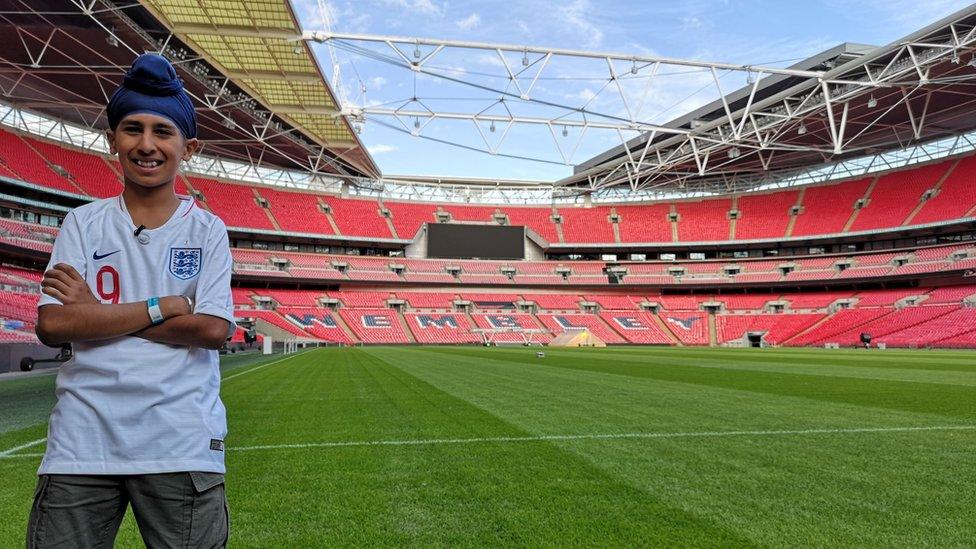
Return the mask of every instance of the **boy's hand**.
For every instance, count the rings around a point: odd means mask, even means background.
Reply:
[[[93,294],[84,278],[70,265],[63,263],[59,263],[52,269],[45,272],[41,284],[41,291],[46,294],[59,300],[63,305],[84,304],[99,304],[100,302]]]

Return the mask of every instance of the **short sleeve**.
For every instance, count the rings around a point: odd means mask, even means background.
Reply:
[[[86,268],[87,264],[85,248],[82,242],[82,230],[75,214],[72,210],[65,217],[55,241],[50,259],[46,271],[51,269],[59,263],[65,263],[75,268],[82,277],[86,278]],[[38,307],[46,305],[63,305],[59,300],[42,292],[38,303]]]
[[[224,223],[217,218],[211,228],[207,241],[207,246],[204,252],[203,265],[196,288],[194,313],[211,315],[229,321],[228,337],[232,336],[236,330],[236,325],[233,314],[233,304],[230,284],[232,268],[232,257],[230,252],[228,235]]]

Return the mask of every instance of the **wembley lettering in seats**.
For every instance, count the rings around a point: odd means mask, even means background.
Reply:
[[[486,318],[493,327],[498,328],[517,328],[521,327],[514,317],[503,315],[488,315]]]
[[[393,321],[390,316],[383,314],[369,314],[367,315],[363,315],[361,319],[363,327],[370,328],[388,328],[392,327],[392,323]]]
[[[304,314],[300,315],[296,314],[288,314],[287,316],[295,322],[306,328],[312,327],[315,322],[329,328],[338,327],[333,317],[329,314],[322,315],[310,314]]]
[[[667,320],[668,322],[677,326],[684,330],[689,331],[693,329],[694,323],[700,318],[696,317],[680,318],[672,317],[668,317]]]
[[[649,328],[639,319],[632,316],[616,316],[612,318],[618,325],[625,329],[636,330],[646,330]]]
[[[559,323],[562,327],[567,329],[572,328],[577,328],[582,329],[587,327],[584,325],[576,325],[570,320],[566,317],[562,316],[554,316],[554,320]]]
[[[455,329],[459,328],[457,321],[453,316],[447,315],[428,315],[419,315],[415,318],[418,324],[421,328],[435,327],[433,328],[450,328]]]

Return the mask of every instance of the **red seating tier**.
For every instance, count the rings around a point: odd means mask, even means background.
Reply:
[[[436,206],[432,204],[420,203],[411,203],[388,201],[384,201],[384,206],[392,213],[392,222],[400,239],[408,240],[413,238],[419,230],[423,223],[435,223],[436,219],[434,214],[436,210]]]
[[[610,208],[605,206],[588,208],[580,207],[559,207],[558,212],[562,219],[562,229],[564,241],[570,243],[595,243],[614,242],[612,227],[609,220]]]
[[[526,226],[550,243],[558,243],[558,238],[557,229],[551,219],[552,213],[551,208],[505,206],[503,211],[507,214],[509,220],[509,224],[513,226]]]
[[[678,240],[683,242],[698,241],[729,241],[730,229],[730,221],[727,214],[732,208],[732,201],[728,199],[714,199],[697,202],[680,202],[676,204],[676,210],[679,215],[678,228]]]
[[[99,155],[79,151],[53,144],[25,138],[36,151],[49,161],[60,166],[69,172],[74,183],[86,193],[97,198],[103,198],[116,196],[122,192],[123,186],[118,174],[111,169]]]
[[[667,218],[670,211],[670,204],[650,204],[648,205],[636,205],[616,206],[615,211],[620,217],[619,230],[621,242],[639,243],[672,242],[671,221]]]
[[[918,206],[921,196],[925,191],[934,187],[950,166],[952,162],[942,162],[938,163],[917,167],[886,174],[880,177],[872,190],[869,203],[861,209],[850,229],[852,231],[860,231],[901,226],[910,212]]]
[[[828,185],[810,187],[805,189],[802,203],[803,209],[801,214],[796,219],[791,236],[806,236],[811,235],[840,233],[849,219],[854,210],[854,203],[863,196],[873,178],[865,178],[857,180]]]
[[[0,174],[66,192],[102,197],[114,195],[121,189],[117,173],[110,168],[102,156],[0,130]],[[345,199],[308,192],[279,190],[262,187],[253,187],[269,203],[270,213],[284,231],[332,235],[335,231],[317,205],[320,199],[330,205],[341,234],[367,238],[391,238],[388,222],[379,212],[380,204],[376,200],[355,198]],[[610,243],[615,241],[608,216],[612,208],[620,217],[619,227],[621,242],[671,242],[671,224],[667,219],[670,203],[599,205],[590,208],[559,206],[565,243]],[[850,230],[857,231],[900,226],[919,203],[921,193],[934,187],[955,161],[912,167],[880,176],[865,207],[859,212]],[[550,242],[558,242],[556,227],[551,220],[551,207],[481,206],[386,201],[382,204],[392,212],[392,222],[400,239],[412,239],[423,222],[435,222],[437,208],[450,213],[453,219],[491,224],[496,210],[506,213],[512,225],[525,225]],[[802,199],[803,212],[798,216],[791,236],[839,233],[851,217],[855,200],[863,197],[873,177],[853,181],[807,187]],[[233,227],[274,230],[267,213],[257,203],[251,186],[192,176],[190,183],[207,197],[206,206]],[[734,225],[737,240],[783,237],[797,191],[791,190],[738,197],[737,205],[740,215]],[[934,198],[924,203],[910,224],[918,224],[957,219],[976,211],[976,186],[970,184],[976,171],[976,155],[962,158]],[[731,199],[721,198],[677,203],[679,241],[725,240],[729,238]],[[61,176],[51,168],[56,164],[68,171],[70,179]],[[182,178],[177,184],[178,192],[185,193]]]
[[[358,308],[381,308],[386,307],[386,302],[392,295],[386,292],[341,291],[343,292],[328,292],[327,296],[340,300],[345,307]]]
[[[911,225],[922,224],[963,217],[976,207],[976,161],[976,156],[970,156],[960,160],[957,166],[943,182],[937,195],[928,200],[911,221]]]
[[[393,238],[386,219],[381,216],[378,202],[374,200],[362,199],[341,199],[334,197],[324,197],[323,200],[330,206],[332,216],[341,234],[347,236],[353,236],[383,238]],[[413,235],[401,237],[410,239]]]
[[[259,206],[251,187],[226,183],[211,179],[199,177],[189,177],[190,186],[204,194],[206,205],[230,227],[247,227],[267,230],[271,231],[275,230],[263,208]]]
[[[0,131],[0,159],[7,168],[18,176],[17,178],[27,182],[46,187],[75,194],[82,194],[82,191],[68,180],[53,171],[46,160],[27,144],[31,142],[36,143],[36,141],[29,138],[22,138],[15,134],[5,131]]]
[[[861,326],[891,313],[892,309],[883,308],[879,309],[847,309],[838,311],[826,321],[807,332],[787,341],[786,344],[793,346],[812,345],[821,345],[825,343],[837,343],[842,340],[847,340],[847,334],[861,333],[857,331]]]
[[[456,294],[452,292],[421,292],[397,291],[395,297],[405,300],[412,308],[429,309],[449,309],[453,307],[453,302],[456,298]]]
[[[594,302],[600,305],[601,309],[608,310],[638,310],[635,304],[627,295],[591,295],[583,295],[585,300]]]
[[[327,234],[334,234],[334,230],[328,222],[327,216],[319,206],[319,196],[314,194],[291,191],[278,190],[262,187],[259,191],[260,195],[267,200],[272,214],[283,231],[304,233]]]
[[[735,236],[736,240],[780,238],[784,237],[790,220],[789,211],[798,201],[799,191],[783,191],[774,193],[740,196],[737,203],[737,208],[740,214],[736,221]]]
[[[724,343],[742,338],[749,332],[765,332],[763,340],[770,344],[777,345],[824,318],[825,314],[750,314],[748,315],[716,315],[716,323],[718,343]]]

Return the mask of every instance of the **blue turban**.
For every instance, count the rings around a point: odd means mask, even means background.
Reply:
[[[107,115],[110,128],[114,131],[125,116],[135,113],[148,113],[164,117],[172,121],[187,139],[195,138],[197,134],[196,115],[191,101],[183,86],[182,80],[178,77],[174,68],[166,58],[157,54],[143,54],[136,59],[124,77],[122,85],[113,95],[107,106]]]

